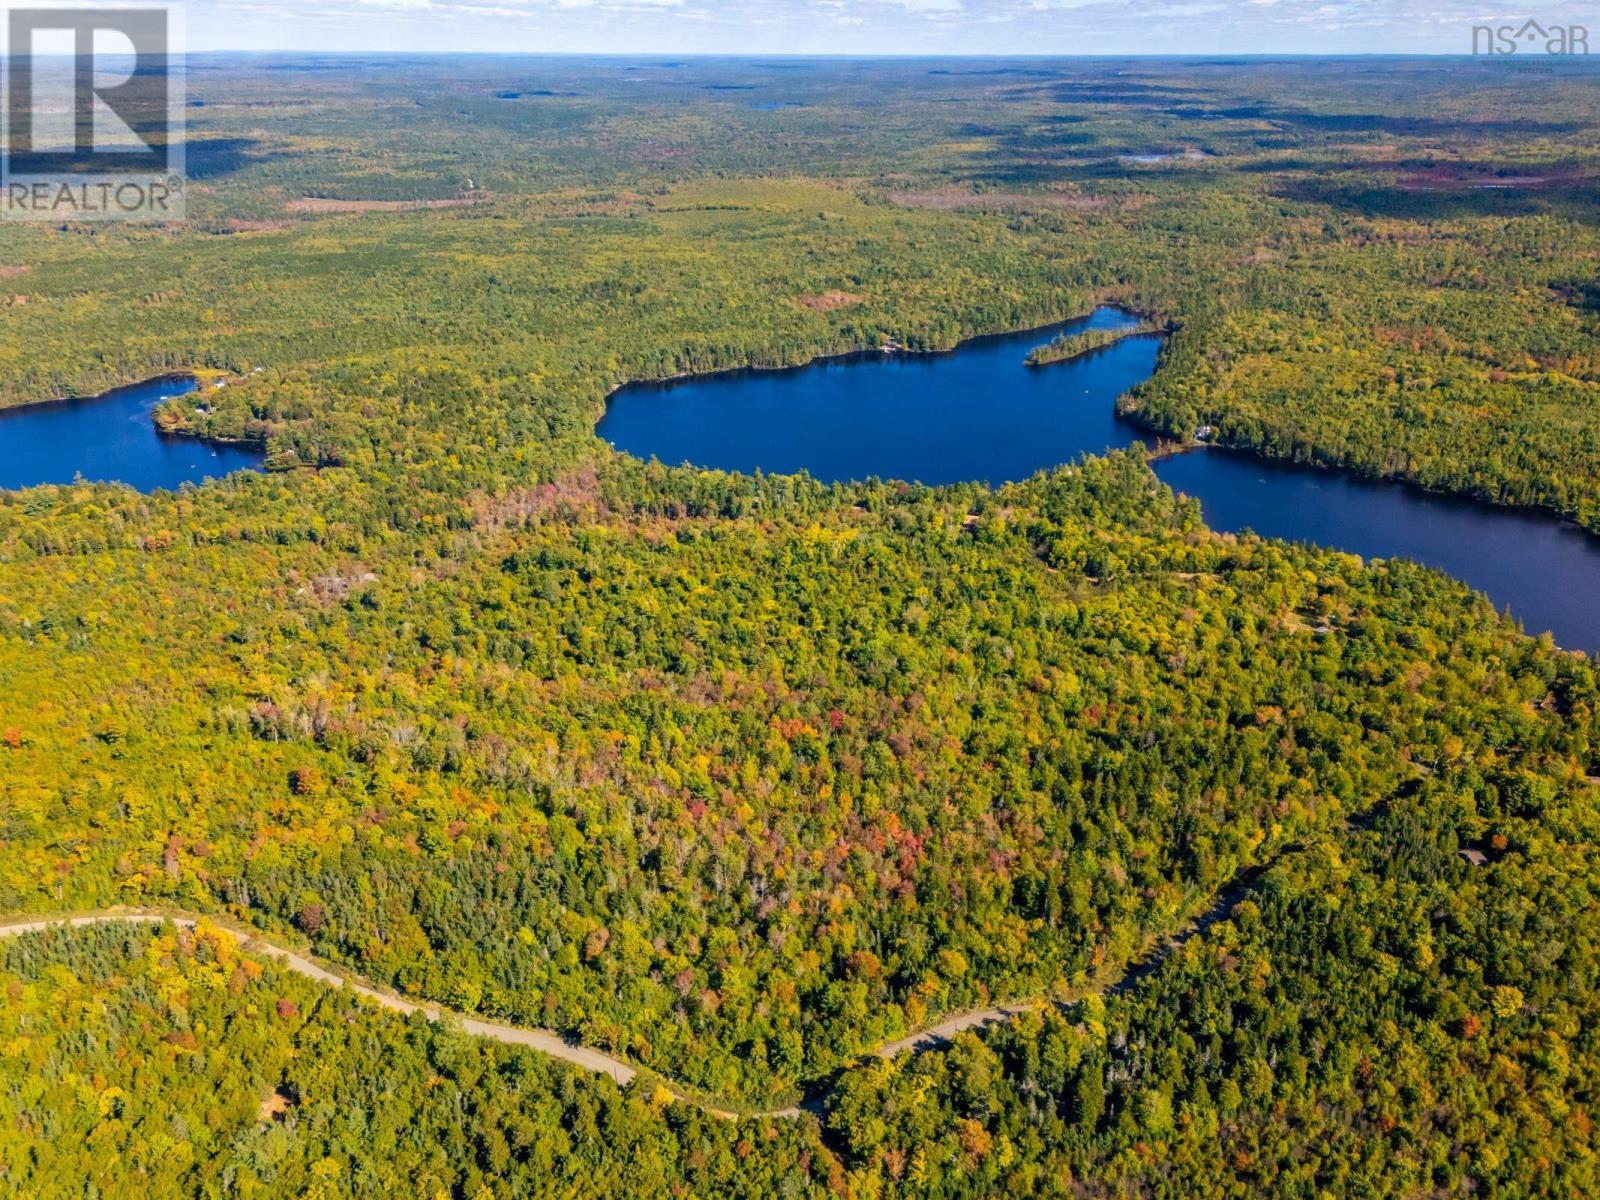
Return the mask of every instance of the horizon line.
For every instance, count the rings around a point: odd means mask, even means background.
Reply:
[[[212,55],[292,55],[306,57],[357,54],[396,57],[415,57],[655,59],[665,57],[677,59],[902,60],[989,60],[1056,61],[1085,59],[1199,61],[1222,59],[1295,59],[1310,60],[1375,59],[1457,59],[1469,61],[1569,64],[1600,60],[1600,54],[1498,54],[1452,51],[1229,51],[1182,53],[1146,52],[1100,52],[1062,53],[1011,51],[973,52],[893,52],[723,51],[493,50],[437,50],[374,48],[305,49],[274,47],[262,49],[216,48],[184,51],[185,58]]]

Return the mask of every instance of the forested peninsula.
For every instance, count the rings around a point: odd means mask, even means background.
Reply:
[[[621,383],[895,346],[926,350],[1118,306],[1173,322],[1155,374],[1120,405],[1142,428],[1483,498],[1544,509],[1600,531],[1595,78],[1588,71],[1494,77],[1453,61],[971,64],[507,60],[422,58],[403,73],[296,59],[220,57],[195,77],[188,227],[0,227],[0,405],[15,406],[180,371],[227,381],[182,412],[182,433],[259,445],[266,470],[150,493],[88,481],[0,492],[0,914],[9,919],[100,908],[178,909],[255,929],[412,1001],[555,1034],[640,1070],[631,1083],[370,1004],[247,952],[218,930],[105,924],[0,941],[0,1187],[23,1195],[965,1197],[1580,1195],[1594,1191],[1600,990],[1600,686],[1592,659],[1527,634],[1478,592],[1425,567],[1208,529],[1197,504],[1160,484],[1139,448],[1078,460],[999,486],[719,472],[618,454],[593,429]],[[869,1055],[953,1014],[1019,1002],[1029,1011],[922,1054]],[[1243,875],[1253,886],[1148,971],[1137,966]],[[1130,164],[1179,130],[1204,156]],[[715,1115],[780,1109],[825,1094],[799,1117]]]

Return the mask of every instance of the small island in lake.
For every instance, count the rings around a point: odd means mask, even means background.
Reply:
[[[1101,349],[1129,337],[1167,332],[1167,326],[1155,321],[1144,320],[1135,324],[1111,329],[1090,329],[1074,333],[1063,333],[1048,343],[1034,348],[1026,356],[1024,362],[1028,367],[1041,367],[1071,360],[1096,350]]]

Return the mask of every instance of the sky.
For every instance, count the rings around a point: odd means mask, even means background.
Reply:
[[[1471,53],[1474,25],[1579,24],[1595,30],[1596,50],[1600,50],[1600,0],[188,0],[187,31],[191,50],[349,50],[697,54],[960,54]]]

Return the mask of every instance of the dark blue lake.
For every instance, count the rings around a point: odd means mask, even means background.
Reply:
[[[1551,632],[1561,647],[1600,654],[1600,539],[1567,522],[1532,511],[1508,509],[1426,492],[1416,487],[1266,460],[1249,454],[1214,449],[1166,458],[1154,464],[1157,475],[1168,485],[1199,500],[1210,527],[1235,532],[1247,529],[1269,537],[1320,544],[1369,557],[1408,558],[1445,571],[1486,593],[1499,608],[1509,608],[1529,632]]]
[[[972,339],[953,352],[937,354],[872,352],[822,360],[804,367],[774,371],[750,370],[625,387],[614,394],[596,432],[619,449],[647,458],[748,472],[789,473],[805,470],[824,480],[895,478],[934,484],[976,479],[995,483],[1018,480],[1084,453],[1143,440],[1140,430],[1114,416],[1113,400],[1152,374],[1160,348],[1159,336],[1131,338],[1077,360],[1032,370],[1022,364],[1028,350],[1062,332],[1115,328],[1136,323],[1118,310],[1104,308],[1091,317],[1030,332]]]
[[[123,482],[141,491],[169,488],[260,466],[263,457],[254,447],[206,443],[190,438],[163,435],[154,428],[150,414],[163,399],[196,391],[194,380],[165,378],[118,389],[99,397],[58,401],[0,411],[0,488],[13,489],[45,483],[70,483],[79,475],[88,480]]]
[[[1035,370],[1022,365],[1027,351],[1063,331],[1124,326],[1132,317],[1104,308],[1089,318],[1030,332],[975,339],[945,354],[863,353],[782,371],[747,371],[625,387],[614,394],[597,432],[619,449],[644,457],[740,471],[807,472],[820,479],[900,478],[934,484],[966,480],[1011,481],[1075,458],[1149,439],[1114,414],[1115,399],[1153,373],[1161,344],[1158,337],[1133,337],[1079,359]],[[1169,485],[1198,499],[1212,528],[1322,544],[1369,557],[1407,557],[1454,574],[1511,611],[1530,632],[1550,631],[1562,647],[1600,652],[1600,540],[1556,518],[1435,495],[1407,485],[1370,480],[1208,449],[1160,460],[1155,471]]]

